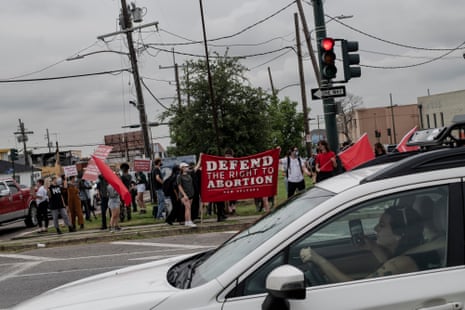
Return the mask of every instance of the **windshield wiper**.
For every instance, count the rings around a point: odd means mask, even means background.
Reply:
[[[196,268],[205,260],[203,259],[205,258],[201,257],[200,258],[193,262],[187,266],[188,270],[187,271],[187,276],[185,284],[185,288],[190,288],[191,286],[192,280],[195,273]]]

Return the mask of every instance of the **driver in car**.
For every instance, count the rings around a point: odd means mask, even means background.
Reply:
[[[419,262],[422,258],[415,255],[407,255],[406,251],[423,243],[423,223],[421,217],[413,208],[389,207],[384,211],[375,227],[375,231],[377,236],[376,242],[364,236],[364,241],[360,247],[370,250],[379,262],[380,264],[377,270],[367,276],[366,278],[392,275],[417,271]],[[309,247],[300,250],[300,257],[303,263],[314,263],[322,270],[331,282],[341,282],[355,280],[341,271],[334,265],[325,258]]]

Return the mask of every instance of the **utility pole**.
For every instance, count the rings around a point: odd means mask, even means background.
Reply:
[[[19,125],[18,129],[19,131],[13,133],[18,136],[17,137],[18,142],[23,143],[23,149],[25,160],[25,166],[29,166],[28,154],[27,153],[26,143],[28,140],[28,134],[32,134],[35,132],[31,131],[28,131],[26,130],[23,122],[19,118]]]
[[[126,34],[128,45],[130,61],[131,61],[132,70],[137,96],[137,108],[139,112],[140,123],[144,141],[144,155],[148,158],[152,159],[151,143],[148,132],[147,122],[147,118],[142,90],[138,68],[136,55],[133,42],[132,33],[132,22],[130,18],[127,5],[125,0],[121,0],[122,11],[123,19],[123,24],[121,25]]]
[[[49,153],[51,153],[51,145],[49,131],[47,127],[46,132],[47,145],[48,147]]]
[[[270,67],[267,68],[270,82],[272,93],[273,96],[276,96],[276,92],[274,86],[272,76]]]
[[[306,155],[310,157],[312,152],[311,151],[311,140],[309,126],[307,102],[306,91],[303,66],[302,53],[300,41],[300,33],[298,13],[294,13],[294,17],[296,37],[297,51],[298,63],[300,82],[301,93],[303,112],[304,123],[305,139],[306,149],[307,153]]]
[[[221,148],[220,139],[218,126],[217,113],[217,108],[215,100],[214,92],[213,83],[209,61],[208,47],[207,43],[207,39],[205,25],[203,7],[202,0],[199,0],[201,15],[203,34],[204,40],[204,44],[206,59],[206,63],[208,78],[209,89],[210,99],[212,107],[213,125],[216,137],[218,156],[221,152],[220,146]]]
[[[339,146],[336,118],[336,106],[334,98],[327,98],[322,100],[323,104],[326,132],[328,141],[330,147],[334,152],[338,152]],[[314,12],[316,38],[318,49],[318,53],[320,61],[320,77],[322,74],[321,70],[322,68],[322,50],[320,44],[321,40],[326,37],[326,26],[324,18],[325,17],[324,13],[323,4],[322,0],[312,0],[312,4]],[[323,87],[331,87],[331,83],[329,82],[324,85],[320,84],[320,88]],[[298,4],[301,0],[297,0]]]
[[[306,42],[314,71],[315,77],[317,81],[319,87],[321,87],[321,81],[319,69],[318,65],[313,48],[311,42],[310,31],[309,31],[301,0],[296,0],[297,5],[302,24]],[[321,66],[321,62],[320,60],[320,64]],[[315,18],[316,20],[316,15]],[[321,59],[321,54],[320,57]]]

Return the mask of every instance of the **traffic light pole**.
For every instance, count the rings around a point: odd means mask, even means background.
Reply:
[[[327,98],[322,100],[323,102],[324,115],[327,138],[330,147],[333,151],[337,152],[339,148],[339,144],[337,131],[336,114],[336,106],[335,102],[333,98]],[[316,37],[318,49],[319,62],[320,68],[320,77],[322,73],[321,71],[323,67],[322,64],[322,49],[320,43],[322,39],[326,37],[326,29],[325,18],[322,0],[312,0],[314,14],[315,26]],[[331,87],[331,83],[327,83],[326,85],[323,84],[319,87]]]

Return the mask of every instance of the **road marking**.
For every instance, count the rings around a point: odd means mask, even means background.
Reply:
[[[111,243],[111,244],[120,245],[130,245],[141,246],[162,247],[174,248],[191,249],[207,249],[217,247],[215,246],[190,245],[174,244],[161,243],[141,242],[120,241],[116,241]]]
[[[167,258],[179,256],[177,255],[159,255],[157,256],[143,257],[128,259],[130,261],[138,261],[151,260],[149,261],[155,260],[159,260]]]
[[[17,276],[20,273],[28,269],[32,268],[41,263],[42,262],[32,262],[28,263],[21,263],[13,265],[10,269],[12,271],[8,271],[1,275],[0,276],[0,282],[4,281]]]
[[[16,259],[30,260],[41,261],[53,261],[60,260],[62,259],[56,258],[47,257],[33,256],[29,255],[13,254],[0,254],[0,257]]]

